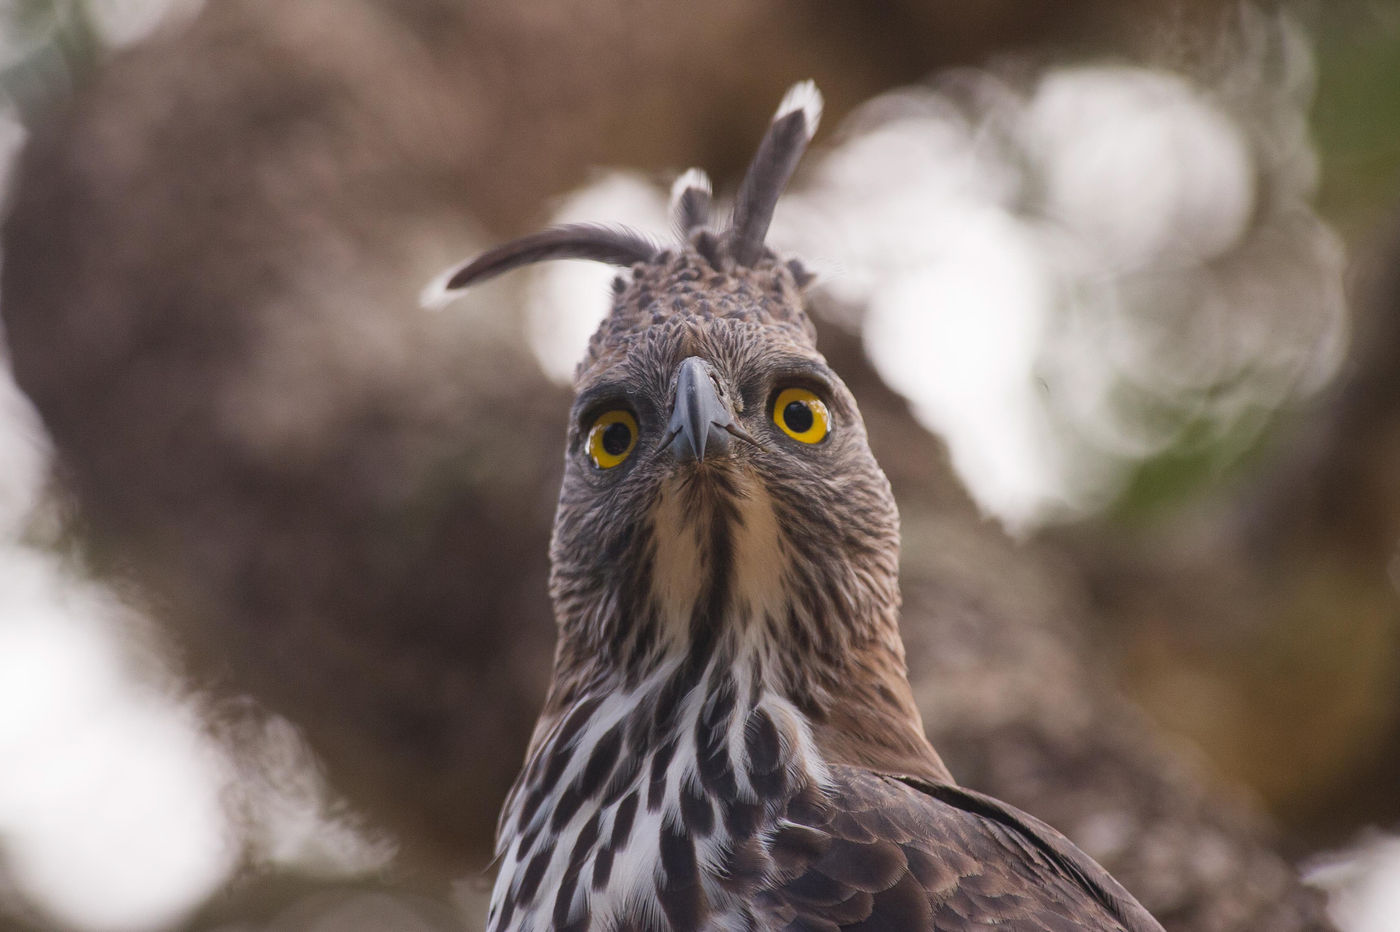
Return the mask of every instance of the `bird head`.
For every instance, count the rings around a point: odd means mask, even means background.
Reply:
[[[451,273],[446,285],[457,289],[525,263],[554,258],[590,258],[626,269],[614,281],[612,310],[592,338],[577,372],[566,445],[566,465],[552,542],[552,590],[562,634],[556,678],[639,677],[672,657],[755,651],[795,690],[813,689],[813,671],[835,672],[874,641],[902,677],[902,653],[896,633],[898,520],[888,482],[874,460],[854,397],[817,350],[803,290],[812,278],[798,261],[779,258],[763,241],[777,200],[816,127],[822,100],[809,81],[794,87],[784,99],[736,195],[732,218],[722,231],[710,226],[710,182],[695,169],[682,176],[673,190],[673,213],[683,238],[679,246],[663,249],[631,230],[585,225],[556,228],[498,247]]]
[[[768,636],[789,644],[834,650],[892,612],[896,601],[897,517],[888,484],[871,454],[855,399],[815,348],[794,271],[772,258],[749,266],[718,268],[700,251],[690,247],[634,270],[579,377],[566,446],[566,466],[552,546],[554,595],[565,627],[593,657],[595,651],[641,670],[670,650],[692,650],[716,637]],[[618,318],[646,321],[632,329]]]

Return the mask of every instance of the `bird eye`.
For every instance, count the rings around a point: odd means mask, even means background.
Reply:
[[[827,407],[815,393],[803,388],[787,388],[778,393],[773,408],[773,420],[787,435],[803,443],[817,444],[829,434],[829,413]]]
[[[635,447],[638,433],[636,420],[631,413],[623,409],[615,409],[606,412],[596,419],[589,431],[587,439],[587,451],[596,466],[601,469],[610,469],[619,465],[629,457]]]

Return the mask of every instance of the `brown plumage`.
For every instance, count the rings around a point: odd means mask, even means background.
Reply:
[[[962,929],[994,924],[1017,929],[1149,930],[1161,928],[1101,868],[1051,828],[995,800],[958,788],[926,738],[908,685],[898,626],[898,518],[888,484],[870,452],[854,398],[818,352],[801,293],[808,273],[762,246],[774,205],[816,125],[821,99],[808,83],[786,97],[740,190],[731,226],[718,233],[708,227],[709,183],[690,172],[674,194],[682,247],[660,251],[630,232],[578,226],[507,244],[449,274],[455,288],[542,258],[587,258],[631,266],[616,282],[613,310],[594,336],[578,372],[552,549],[552,589],[560,630],[554,680],[523,770],[502,814],[491,929]]]

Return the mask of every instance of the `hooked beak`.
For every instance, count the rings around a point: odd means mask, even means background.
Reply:
[[[679,366],[674,407],[668,426],[669,448],[679,462],[702,462],[707,454],[726,453],[731,435],[756,445],[754,440],[736,424],[731,411],[720,399],[708,366],[700,357],[692,356],[684,360]]]

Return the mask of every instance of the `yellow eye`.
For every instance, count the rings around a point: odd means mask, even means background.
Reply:
[[[629,457],[636,445],[638,430],[635,419],[631,413],[622,409],[615,409],[606,412],[596,419],[589,431],[587,441],[587,450],[595,465],[601,469],[610,469],[619,465]]]
[[[825,404],[811,391],[801,388],[786,388],[778,394],[773,407],[773,420],[787,435],[803,443],[814,444],[823,440],[829,433],[829,413]]]

